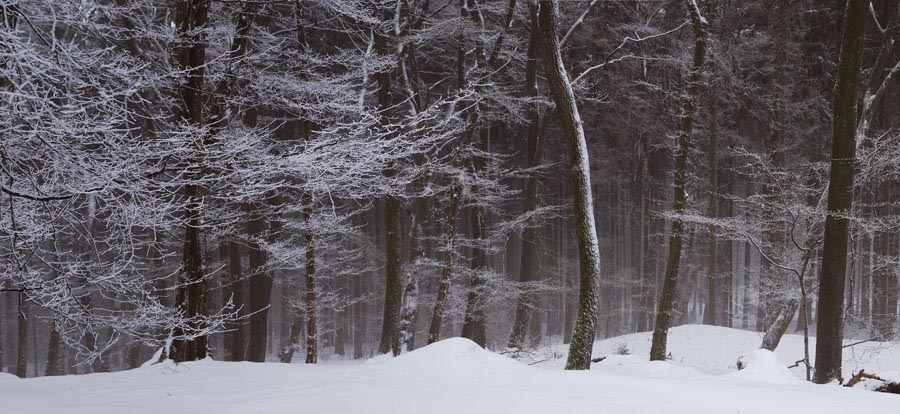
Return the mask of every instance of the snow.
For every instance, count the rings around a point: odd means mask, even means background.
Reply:
[[[747,353],[738,358],[734,372],[725,375],[724,378],[778,384],[794,384],[799,381],[778,358],[774,352],[763,349],[758,349]]]
[[[0,397],[3,414],[34,413],[92,413],[96,414],[149,413],[408,413],[417,412],[467,414],[514,412],[518,414],[569,413],[641,414],[646,413],[832,413],[863,412],[869,414],[897,412],[898,396],[830,385],[814,385],[800,380],[783,366],[802,355],[802,338],[787,336],[775,353],[755,351],[762,334],[707,326],[684,326],[671,329],[669,339],[673,361],[647,362],[650,333],[632,334],[595,343],[595,355],[609,356],[589,371],[564,371],[559,368],[565,363],[564,346],[542,349],[555,359],[531,365],[482,349],[467,339],[447,339],[396,358],[384,356],[361,362],[333,361],[318,365],[203,361],[181,364],[163,363],[123,372],[21,380],[9,375],[0,375]],[[864,344],[847,358],[873,373],[900,371],[900,344]],[[736,372],[737,357],[742,356],[747,368]],[[862,348],[879,351],[863,361]],[[613,355],[616,350],[631,355]]]

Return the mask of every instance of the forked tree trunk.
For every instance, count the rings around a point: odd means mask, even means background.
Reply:
[[[565,369],[576,370],[590,369],[592,348],[596,329],[597,311],[597,285],[599,281],[600,255],[594,215],[592,191],[590,181],[590,165],[583,125],[560,48],[560,43],[557,36],[558,24],[558,1],[541,1],[539,13],[539,29],[546,73],[552,97],[558,111],[566,143],[568,147],[573,196],[574,219],[579,257],[580,282],[579,305]]]
[[[683,104],[680,127],[676,140],[674,181],[673,214],[683,213],[686,203],[685,186],[687,160],[695,110],[705,58],[706,49],[707,21],[701,16],[697,0],[685,0],[694,31],[695,41],[692,67],[687,86],[688,95]],[[684,224],[680,218],[675,217],[672,221],[665,274],[652,339],[650,360],[665,360],[668,330],[671,324],[681,252]]]
[[[841,378],[844,305],[849,220],[846,216],[851,213],[855,167],[856,105],[868,2],[863,0],[848,0],[844,17],[840,56],[834,101],[832,158],[828,193],[821,272],[818,297],[817,337],[814,382],[822,384]]]

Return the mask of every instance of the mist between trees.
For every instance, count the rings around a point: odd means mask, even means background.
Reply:
[[[123,0],[70,2],[0,0],[0,361],[3,370],[23,377],[129,369],[151,359],[280,361],[361,358],[387,353],[399,354],[450,336],[466,336],[482,346],[515,354],[546,343],[571,343],[567,369],[588,369],[593,339],[653,330],[653,359],[666,359],[666,331],[678,324],[703,323],[767,332],[761,347],[774,348],[784,332],[818,333],[819,361],[803,361],[819,383],[840,376],[841,338],[892,340],[897,331],[900,242],[900,137],[894,104],[899,98],[898,1],[793,2],[437,0],[299,0],[295,1]]]

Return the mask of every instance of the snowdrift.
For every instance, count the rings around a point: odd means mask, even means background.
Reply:
[[[736,362],[734,368],[736,371],[723,376],[723,378],[762,382],[776,384],[793,384],[799,381],[778,359],[775,353],[764,349],[759,349],[740,356]]]
[[[896,413],[898,396],[830,385],[820,386],[789,379],[792,374],[784,371],[783,356],[764,352],[748,352],[745,370],[728,372],[725,347],[742,342],[745,332],[688,327],[674,330],[670,343],[674,356],[681,355],[681,360],[650,363],[641,355],[643,343],[640,334],[598,343],[598,353],[611,355],[617,342],[628,342],[633,355],[613,355],[589,371],[564,371],[558,368],[565,361],[552,361],[531,366],[485,350],[465,339],[448,339],[396,358],[380,357],[364,363],[336,362],[317,365],[266,363],[236,363],[209,361],[181,364],[164,363],[125,372],[22,380],[0,375],[0,411],[4,414],[64,413],[68,414],[249,413],[348,413],[406,413],[487,414],[606,413],[610,414],[675,413],[696,414],[737,412],[746,413]],[[706,348],[708,361],[686,350],[705,347],[704,342],[722,340],[722,346]],[[698,368],[686,363],[694,360],[702,362]],[[718,374],[704,367],[717,367]]]

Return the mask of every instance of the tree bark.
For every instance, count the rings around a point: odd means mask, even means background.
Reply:
[[[596,329],[597,311],[597,285],[599,280],[600,258],[599,246],[594,218],[593,199],[590,178],[590,165],[584,131],[576,100],[563,59],[557,34],[558,26],[558,1],[541,1],[539,12],[539,30],[544,63],[552,98],[556,104],[569,154],[570,172],[572,182],[574,218],[578,251],[579,255],[580,289],[579,306],[565,369],[576,370],[590,369],[592,348]]]
[[[225,337],[227,353],[231,361],[241,361],[246,359],[246,341],[247,327],[245,318],[248,313],[244,303],[245,290],[243,281],[242,268],[242,259],[240,245],[236,240],[231,239],[226,242],[226,246],[228,265],[228,271],[230,279],[232,303],[236,310],[239,321],[230,326],[230,331],[226,333]]]
[[[47,376],[55,376],[64,375],[63,356],[61,350],[61,337],[56,325],[58,321],[54,320],[50,320],[50,324],[46,365],[45,374]]]
[[[351,282],[352,295],[354,302],[351,306],[351,310],[353,322],[353,359],[361,359],[364,355],[365,334],[366,328],[366,322],[363,317],[362,288],[361,276],[353,278]]]
[[[318,343],[317,338],[317,299],[315,281],[316,272],[314,238],[312,233],[309,227],[312,210],[312,199],[307,192],[304,197],[304,204],[303,219],[307,227],[305,238],[306,240],[305,258],[306,284],[306,315],[307,319],[306,340],[306,357],[305,362],[308,364],[315,364],[317,360]]]
[[[799,300],[795,299],[789,299],[783,306],[779,313],[767,330],[763,338],[760,348],[774,352],[783,336],[790,324],[799,307]]]
[[[847,215],[851,213],[854,176],[856,117],[856,105],[868,1],[860,0],[848,0],[844,17],[839,66],[834,99],[832,158],[828,195],[821,271],[818,298],[817,337],[814,382],[822,384],[841,378],[841,369],[845,284],[847,260],[848,228],[849,221]]]
[[[896,233],[886,229],[876,229],[872,240],[874,268],[872,272],[872,336],[883,341],[891,341],[895,337],[893,326],[896,320],[897,299],[898,293],[897,278],[893,264],[897,256]],[[893,45],[891,41],[900,30],[897,25],[900,20],[900,5],[896,2],[882,2],[888,19],[882,39],[882,50],[872,73],[869,85],[876,85],[884,82],[885,72],[884,62],[897,57],[897,50],[891,50]],[[877,206],[873,210],[876,217],[883,219],[891,216],[896,194],[896,178],[886,178],[877,183],[874,196]],[[893,106],[896,93],[885,93],[880,102],[879,124],[882,131],[892,128]]]
[[[531,287],[526,284],[534,281],[538,267],[537,230],[533,224],[528,224],[522,232],[520,256],[519,280],[525,290],[517,299],[513,328],[508,341],[508,347],[519,349],[524,347],[528,329],[534,310],[535,294],[530,291]],[[539,176],[535,169],[540,164],[542,146],[540,130],[540,113],[533,105],[528,108],[528,124],[526,128],[526,143],[527,163],[526,168],[531,171],[526,178],[523,193],[523,214],[529,214],[537,208],[537,185]],[[530,3],[529,8],[531,28],[525,72],[525,81],[526,97],[536,98],[538,94],[537,87],[537,68],[539,49],[539,37],[537,9],[536,5]],[[532,346],[536,346],[535,338],[532,338]]]
[[[440,335],[453,269],[453,260],[455,252],[456,228],[456,219],[459,207],[459,195],[460,189],[454,186],[451,190],[445,226],[444,247],[444,254],[441,277],[428,334],[427,344],[431,344],[440,340]]]
[[[717,155],[718,135],[716,106],[715,102],[716,98],[712,88],[708,88],[708,92],[710,108],[709,142],[707,160],[709,173],[708,206],[707,214],[710,219],[716,219],[718,215],[718,160]],[[706,310],[704,316],[704,323],[708,325],[717,325],[718,291],[718,245],[716,231],[716,227],[710,226],[708,233],[708,254],[707,277],[707,297]]]
[[[679,214],[684,211],[686,202],[685,188],[687,161],[696,103],[705,62],[707,27],[706,21],[700,14],[699,7],[695,0],[686,0],[687,7],[693,27],[695,41],[692,67],[687,86],[688,95],[683,103],[680,128],[677,137],[675,157],[673,214]],[[668,329],[671,323],[681,251],[684,225],[680,218],[674,217],[672,223],[665,274],[652,339],[650,360],[665,360]]]
[[[18,325],[17,348],[16,375],[21,378],[27,378],[27,365],[28,359],[27,355],[28,347],[28,329],[30,314],[25,291],[20,291],[17,295],[18,300],[17,315]]]
[[[197,335],[203,328],[202,320],[207,311],[207,282],[204,278],[201,238],[202,214],[202,189],[200,184],[204,154],[204,140],[195,137],[193,153],[188,162],[198,168],[191,173],[193,180],[184,186],[184,193],[187,199],[185,210],[185,233],[183,247],[182,270],[180,276],[180,286],[177,293],[177,301],[184,316],[190,320],[189,324],[191,332],[185,332],[179,328],[175,333],[176,338],[169,352],[170,357],[177,362],[200,360],[207,356],[207,335]],[[182,0],[177,3],[176,22],[179,38],[188,44],[176,47],[179,66],[187,72],[187,80],[180,89],[181,108],[179,116],[182,121],[199,129],[203,123],[203,90],[206,60],[206,47],[205,28],[208,22],[209,1],[200,0]]]
[[[261,203],[253,203],[248,206],[247,229],[248,242],[247,240],[249,270],[249,289],[250,293],[249,302],[248,341],[246,352],[246,360],[254,362],[265,362],[268,344],[268,317],[271,300],[272,280],[266,265],[267,259],[267,253],[260,244],[266,227],[266,220],[261,210],[263,207]]]
[[[402,257],[402,208],[400,200],[392,195],[385,198],[385,232],[386,236],[385,249],[386,264],[385,269],[385,288],[381,338],[379,343],[378,352],[382,354],[392,352],[396,357],[400,352],[399,329],[400,312],[402,297],[401,265]],[[377,104],[382,117],[388,120],[390,108],[393,104],[391,74],[389,69],[385,69],[375,75],[377,86]],[[376,54],[383,57],[389,55],[388,34],[382,31],[380,27],[373,28],[374,48]],[[394,17],[392,10],[387,9],[382,11],[386,21],[393,21]],[[391,178],[395,173],[392,166],[385,170],[384,175]]]

